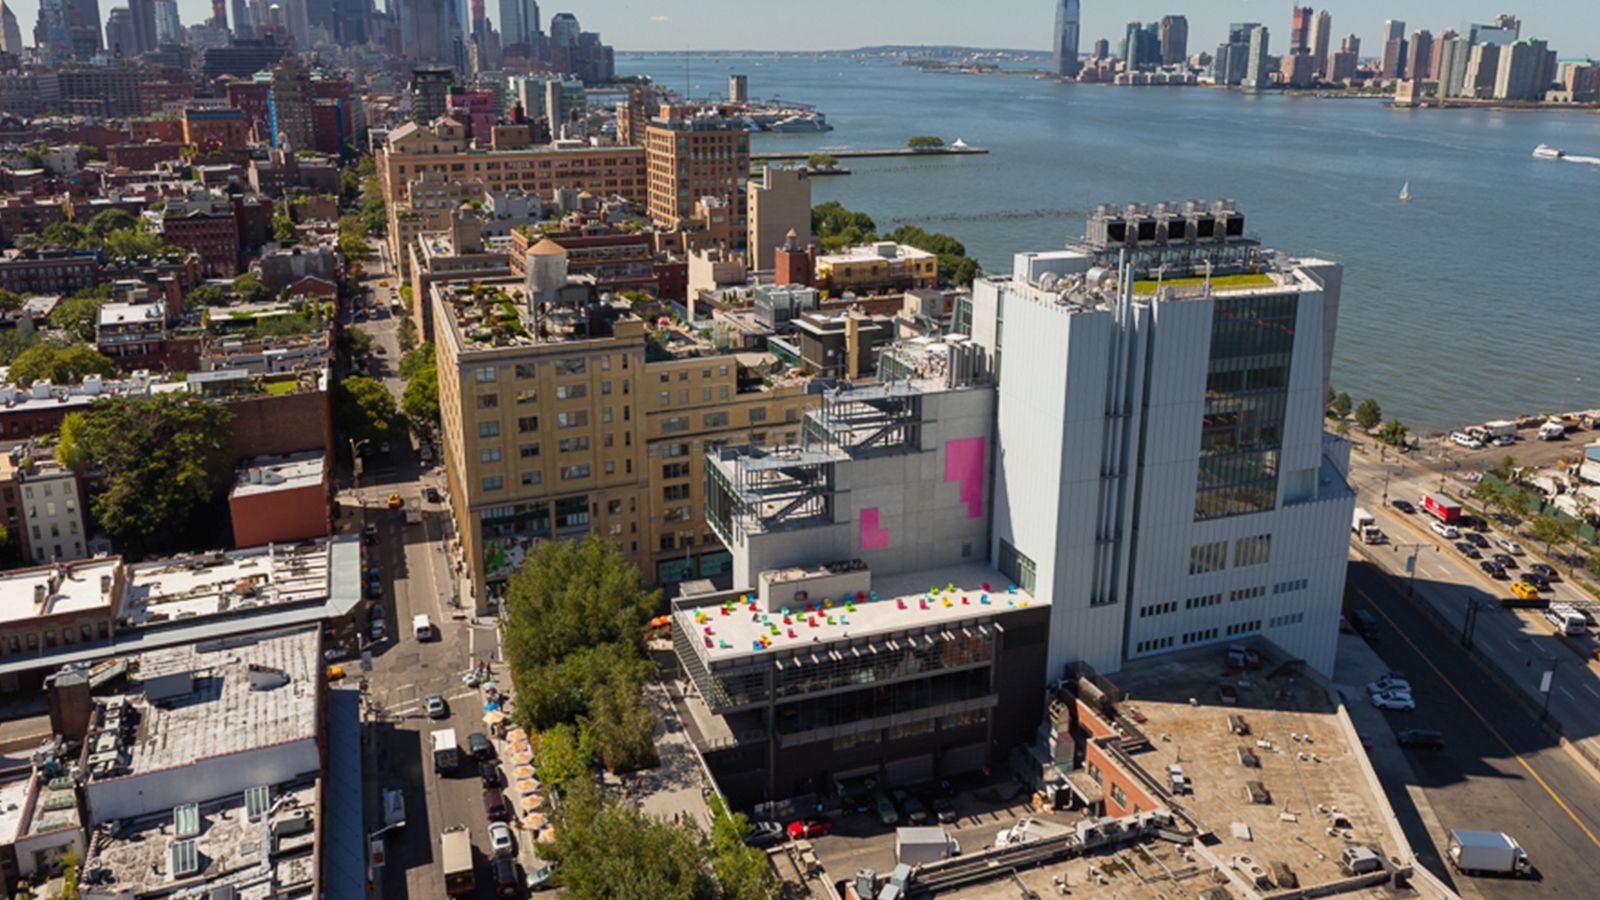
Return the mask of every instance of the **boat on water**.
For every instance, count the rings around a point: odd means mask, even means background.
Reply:
[[[1537,159],[1548,159],[1553,160],[1562,158],[1566,155],[1564,151],[1558,148],[1551,147],[1542,143],[1532,150],[1532,156]]]
[[[789,133],[822,132],[831,130],[831,126],[827,122],[824,115],[819,113],[803,113],[790,116],[771,123],[765,130],[777,133]]]
[[[1400,191],[1399,196],[1400,202],[1405,203],[1410,202],[1412,198],[1412,195],[1409,188],[1409,183],[1407,180],[1403,185]]]

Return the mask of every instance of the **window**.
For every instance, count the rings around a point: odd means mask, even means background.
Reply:
[[[516,391],[516,404],[521,405],[531,404],[537,402],[537,392],[532,389],[525,389]]]
[[[480,450],[480,463],[495,463],[500,461],[503,453],[499,447],[485,447]]]
[[[1167,614],[1176,612],[1178,605],[1177,600],[1141,607],[1138,614],[1142,618]]]
[[[1136,653],[1145,653],[1170,648],[1173,644],[1174,638],[1170,636],[1166,637],[1142,641],[1136,644]]]
[[[539,421],[537,416],[531,416],[527,417],[519,417],[517,421],[519,433],[531,433],[539,431]],[[536,449],[538,445],[533,445]]]
[[[1183,635],[1182,644],[1186,645],[1215,639],[1218,634],[1218,629],[1213,628],[1191,632]]]
[[[1191,548],[1191,555],[1189,569],[1190,575],[1203,574],[1220,571],[1226,567],[1226,561],[1227,541],[1221,541],[1207,544],[1196,545]]]
[[[497,394],[481,394],[477,396],[477,409],[493,409],[498,407],[498,400],[499,398]]]
[[[1000,542],[998,569],[1019,587],[1030,592],[1035,589],[1036,577],[1036,567],[1033,560],[1020,552],[1008,541],[1002,538]]]
[[[520,473],[520,482],[522,486],[536,486],[540,484],[542,480],[542,473],[536,469],[532,471],[525,471]]]
[[[518,379],[531,379],[535,378],[537,369],[535,365],[526,363],[517,363],[514,367],[514,376]]]
[[[1269,627],[1276,628],[1299,624],[1304,621],[1304,611],[1277,616],[1269,620]]]
[[[1086,771],[1089,776],[1095,783],[1099,784],[1103,783],[1103,773],[1099,766],[1093,762],[1086,762]]]
[[[662,446],[662,458],[672,458],[689,455],[689,445],[686,443],[671,443]]]
[[[600,356],[600,367],[602,371],[611,371],[611,360],[609,355]]]
[[[671,463],[663,465],[662,470],[662,475],[663,479],[667,479],[686,478],[690,476],[690,463]]]
[[[486,476],[482,479],[482,489],[486,492],[500,491],[503,487],[503,476],[496,475]]]
[[[1246,634],[1256,633],[1261,630],[1261,619],[1236,623],[1228,626],[1226,630],[1227,636],[1234,636]]]
[[[620,500],[616,499],[608,500],[607,509],[608,515],[620,515],[622,510],[622,504]]]
[[[670,383],[670,373],[664,372],[660,374],[659,379],[660,383]]]
[[[474,368],[474,382],[480,384],[495,383],[497,370],[495,366],[482,366]]]
[[[500,432],[500,424],[498,420],[485,420],[478,423],[478,434],[480,438],[491,438],[499,436]]]
[[[726,364],[721,364],[718,368],[718,374],[724,377],[728,376],[729,372],[729,366]]]
[[[587,410],[577,410],[577,411],[557,413],[557,428],[564,429],[574,427],[582,427],[588,424]]]
[[[1230,593],[1230,602],[1260,598],[1265,595],[1266,591],[1265,585],[1233,590]]]
[[[1310,580],[1302,578],[1278,583],[1273,586],[1273,595],[1303,590],[1307,588]]]
[[[685,500],[690,498],[691,486],[688,484],[666,485],[663,490],[663,499],[668,501]]]
[[[668,508],[665,512],[663,519],[668,522],[677,522],[690,521],[693,517],[693,510],[691,506],[687,505]]]
[[[1239,567],[1263,564],[1269,562],[1271,545],[1271,534],[1239,538],[1235,543],[1234,566]]]
[[[601,423],[608,424],[613,421],[613,414],[612,407],[606,406],[601,409]]]
[[[587,464],[574,465],[562,467],[560,471],[560,476],[563,481],[579,480],[590,477],[591,471],[591,467]]]
[[[580,375],[584,373],[586,369],[586,361],[580,357],[579,359],[557,360],[554,367],[556,376]]]
[[[1120,784],[1115,782],[1111,785],[1110,794],[1112,802],[1118,806],[1126,808],[1127,800],[1125,792]]]
[[[524,443],[519,446],[519,457],[525,459],[537,458],[540,454],[540,445],[537,443]]]
[[[689,420],[688,416],[672,416],[661,419],[661,429],[663,433],[675,433],[687,431],[689,427]]]
[[[1189,610],[1198,609],[1218,605],[1222,602],[1222,593],[1215,593],[1202,596],[1188,598],[1184,602],[1184,609]]]
[[[591,445],[588,436],[586,436],[571,438],[563,438],[558,443],[559,452],[564,453],[587,451]]]
[[[729,414],[725,411],[710,413],[704,414],[702,427],[706,429],[723,428],[727,428],[729,421]]]
[[[556,389],[556,400],[563,400],[583,398],[587,395],[587,385],[580,383],[579,384],[559,385]]]
[[[612,382],[608,381],[603,381],[601,384],[601,395],[610,395],[612,392]]]
[[[659,397],[659,404],[662,408],[670,405],[670,391],[661,391]]]
[[[764,407],[752,407],[749,411],[749,422],[753,424],[765,422],[767,418],[767,409]]]

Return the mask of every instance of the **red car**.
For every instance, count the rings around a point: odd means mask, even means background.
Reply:
[[[787,827],[787,833],[791,839],[798,839],[819,837],[830,833],[833,826],[831,818],[824,816],[812,816],[800,819],[790,823]]]

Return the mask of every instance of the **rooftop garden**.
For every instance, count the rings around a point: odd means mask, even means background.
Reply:
[[[1226,275],[1214,275],[1209,279],[1213,291],[1222,291],[1271,286],[1276,283],[1271,275],[1263,273],[1239,273]],[[1207,283],[1207,277],[1203,276],[1168,278],[1160,280],[1160,287],[1167,288],[1201,287]],[[1152,279],[1142,279],[1134,281],[1133,292],[1137,295],[1155,294],[1157,287],[1157,281]]]
[[[455,289],[454,298],[457,313],[465,336],[470,340],[495,346],[505,346],[530,335],[523,322],[517,303],[523,299],[523,292],[515,289],[509,292],[499,286],[485,285],[474,281]]]

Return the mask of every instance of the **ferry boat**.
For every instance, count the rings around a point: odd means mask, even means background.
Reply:
[[[1554,160],[1563,158],[1566,154],[1563,150],[1540,143],[1532,152],[1532,156],[1537,159],[1545,159]]]

